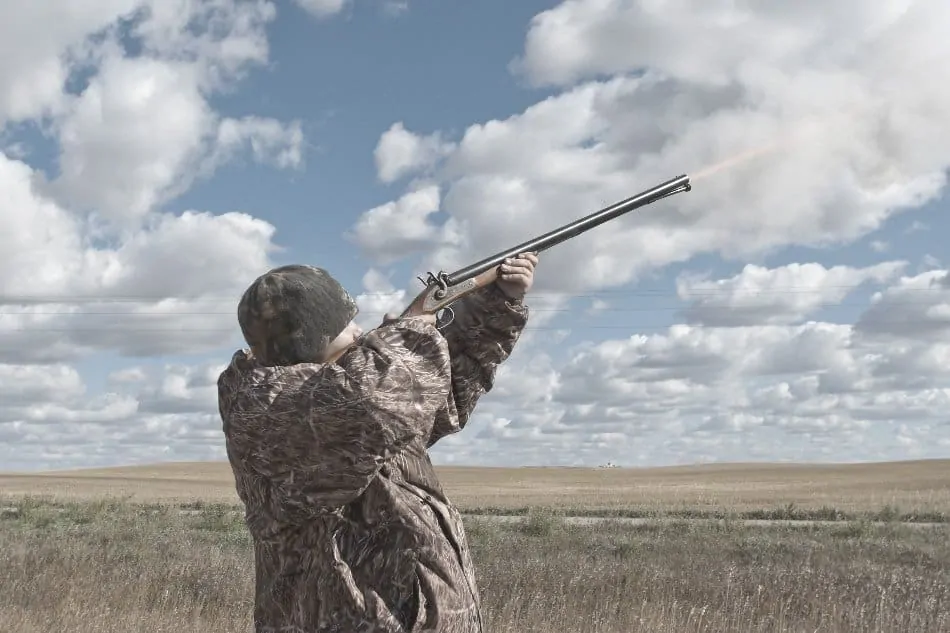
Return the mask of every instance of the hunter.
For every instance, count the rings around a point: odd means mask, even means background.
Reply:
[[[523,300],[532,285],[538,254],[528,252],[502,264],[497,282],[453,304],[454,320],[439,330],[434,316],[384,319],[383,324],[365,334],[355,325],[356,303],[341,285],[322,268],[285,265],[255,279],[239,301],[238,320],[249,349],[237,351],[218,379],[219,406],[229,459],[253,544],[256,578],[253,616],[255,633],[483,633],[480,597],[461,517],[441,487],[427,451],[436,441],[465,427],[479,398],[492,388],[497,367],[509,357],[527,322],[528,309]]]

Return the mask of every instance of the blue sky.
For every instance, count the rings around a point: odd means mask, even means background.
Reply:
[[[360,284],[362,260],[350,267],[355,251],[340,238],[358,214],[391,198],[397,188],[378,182],[372,154],[381,134],[397,120],[421,132],[441,130],[457,134],[472,122],[505,116],[529,106],[550,91],[527,88],[507,71],[507,63],[518,54],[529,18],[552,3],[532,2],[507,3],[491,0],[483,3],[429,2],[394,16],[372,3],[354,3],[345,16],[321,23],[308,18],[302,9],[289,5],[269,28],[273,66],[255,71],[235,94],[214,100],[221,111],[236,115],[253,112],[282,119],[302,119],[309,134],[305,173],[289,175],[281,172],[264,173],[233,164],[220,171],[214,179],[172,203],[175,208],[199,207],[214,210],[245,208],[279,226],[276,241],[288,249],[282,256],[287,261],[316,258],[340,262],[338,276],[352,286]]]
[[[694,189],[543,254],[530,328],[467,430],[432,451],[442,463],[640,465],[743,460],[847,461],[945,456],[950,396],[950,284],[946,284],[948,203],[942,180],[950,158],[949,90],[927,79],[948,46],[936,25],[950,25],[950,13],[934,0],[902,12],[871,6],[828,21],[827,37],[810,28],[816,9],[711,7],[695,1],[680,15],[654,12],[646,2],[424,2],[392,3],[352,0],[335,13],[316,16],[301,3],[221,0],[182,13],[152,0],[93,0],[44,34],[0,29],[0,186],[13,193],[0,206],[2,285],[0,434],[11,448],[0,452],[0,470],[224,458],[213,380],[240,342],[233,313],[240,291],[269,266],[299,261],[329,268],[359,298],[366,326],[410,299],[414,271],[457,268],[682,173],[691,174],[759,147],[774,146],[771,152],[694,182]],[[51,0],[0,10],[2,24],[40,24],[57,10]],[[22,295],[43,295],[42,307],[23,305]]]

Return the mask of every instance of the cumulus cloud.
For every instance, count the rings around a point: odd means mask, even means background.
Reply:
[[[409,192],[396,201],[385,203],[364,213],[353,228],[350,236],[366,254],[381,264],[390,263],[405,257],[410,254],[423,251],[437,243],[443,231],[430,222],[430,217],[440,210],[440,194],[438,186],[425,186]]]
[[[47,366],[20,366],[8,364],[0,364],[0,392],[5,407],[28,405],[39,400],[55,402],[67,402],[74,401],[85,394],[85,386],[82,379],[74,367],[62,364],[54,364]]]
[[[88,210],[116,223],[136,222],[161,204],[187,190],[196,178],[208,175],[237,150],[249,145],[256,160],[286,167],[300,165],[302,140],[299,122],[286,123],[253,116],[237,119],[222,118],[209,104],[210,95],[231,85],[248,67],[266,62],[268,49],[264,30],[276,13],[270,3],[217,0],[207,3],[175,2],[144,4],[129,31],[141,41],[143,53],[130,58],[113,37],[100,46],[98,62],[85,88],[67,100],[54,124],[61,149],[59,174],[50,187],[65,204]],[[196,23],[206,27],[196,32]]]
[[[563,347],[556,346],[546,331],[542,347],[521,347],[499,371],[495,389],[486,397],[465,433],[448,438],[433,451],[439,463],[526,463],[530,464],[661,463],[740,459],[887,459],[935,456],[940,445],[926,441],[950,425],[950,337],[936,328],[923,337],[915,321],[949,300],[941,282],[949,272],[943,269],[888,281],[879,298],[872,297],[857,325],[812,321],[801,323],[706,325],[677,324],[662,331]],[[0,365],[3,404],[0,408],[0,431],[27,454],[61,463],[97,463],[100,444],[124,451],[123,461],[222,458],[215,386],[222,362],[189,365],[175,364],[149,369],[134,364],[113,373],[106,393],[90,393],[74,368],[60,363],[47,367]],[[405,299],[382,272],[371,270],[362,281],[366,292],[358,298],[364,317],[402,306]],[[861,326],[886,298],[891,308],[908,305],[915,313],[898,315],[903,327],[882,332]],[[786,272],[784,267],[760,275],[768,280]],[[910,288],[918,289],[913,298],[900,294]],[[83,457],[76,446],[88,447]]]
[[[223,459],[221,426],[217,411],[215,382],[223,366],[217,363],[191,366],[171,365],[151,371],[138,367],[127,367],[115,373],[111,390],[98,394],[91,394],[74,367],[61,364],[44,367],[0,364],[2,399],[0,406],[0,434],[18,451],[3,456],[3,469],[63,468],[101,464],[152,462],[166,459],[170,455],[186,460]]]
[[[748,260],[798,245],[821,248],[851,242],[943,193],[950,154],[950,88],[933,79],[950,48],[948,9],[936,0],[735,5],[684,0],[666,8],[635,0],[568,0],[538,15],[529,26],[522,55],[511,66],[520,79],[552,91],[551,96],[508,117],[471,124],[457,139],[442,131],[414,132],[398,121],[382,132],[374,153],[378,180],[387,185],[407,180],[404,192],[364,213],[347,234],[373,261],[358,299],[364,328],[403,306],[419,289],[414,274],[456,269],[684,172],[692,176],[694,190],[646,207],[543,254],[533,297],[531,326],[465,434],[450,438],[435,451],[440,461],[587,464],[609,460],[621,464],[742,459],[866,459],[933,455],[950,420],[950,275],[937,257],[854,266],[811,263],[743,267],[733,276],[682,274],[675,285],[686,323],[568,346],[569,329],[584,322],[558,322],[572,296],[624,285],[701,254]],[[163,214],[162,206],[225,162],[247,155],[257,163],[298,169],[304,162],[301,125],[244,113],[228,118],[213,109],[214,96],[233,88],[250,69],[268,62],[266,28],[277,10],[270,1],[100,0],[60,8],[51,2],[11,3],[0,24],[0,130],[24,121],[38,124],[56,145],[58,174],[29,164],[30,148],[0,136],[0,388],[0,437],[18,448],[15,465],[115,463],[116,450],[127,460],[224,458],[214,396],[217,364],[173,365],[150,371],[137,361],[108,375],[103,393],[88,389],[71,360],[102,350],[130,355],[195,353],[238,343],[233,304],[244,284],[268,267],[275,228],[243,212]],[[874,292],[855,324],[823,322],[820,310],[866,293]],[[296,0],[317,18],[339,14],[347,1]],[[604,318],[608,302],[596,298],[587,318]],[[622,293],[608,303],[623,311]]]
[[[947,300],[944,290],[929,284],[947,273],[943,270],[895,280],[880,296],[890,298],[890,309],[905,305],[912,313],[898,314],[885,341],[865,326],[884,298],[870,302],[857,325],[816,322],[716,326],[679,324],[660,332],[578,345],[570,351],[566,362],[553,363],[542,355],[518,356],[499,373],[499,389],[488,396],[472,424],[479,428],[479,445],[454,440],[443,449],[446,459],[490,459],[494,451],[505,451],[508,458],[523,463],[575,464],[609,460],[618,463],[693,462],[700,458],[810,460],[830,454],[839,459],[887,459],[937,455],[940,448],[920,441],[927,433],[950,425],[950,339],[935,327],[922,336],[916,320]],[[931,289],[913,299],[900,294],[903,288]]]
[[[210,176],[219,165],[248,153],[256,162],[289,169],[303,165],[301,124],[255,116],[223,117],[210,106],[213,93],[232,89],[250,67],[268,62],[266,27],[276,14],[274,4],[257,0],[126,2],[99,0],[66,9],[45,1],[3,8],[0,73],[0,127],[18,120],[43,120],[56,144],[58,173],[46,172],[29,162],[29,151],[0,152],[0,286],[0,362],[46,364],[104,350],[135,355],[200,352],[239,340],[232,307],[243,286],[269,266],[275,227],[238,210],[216,215],[194,209],[175,215],[161,211],[161,205],[190,188],[196,178]],[[42,36],[22,44],[38,57],[22,60],[17,45],[27,24],[45,24]],[[70,12],[74,21],[49,13],[54,8]]]
[[[110,373],[108,378],[109,382],[114,384],[135,383],[142,382],[147,379],[147,375],[143,368],[139,367],[130,367],[119,370]]]
[[[910,333],[927,342],[950,342],[950,275],[947,270],[933,270],[911,277],[902,277],[896,285],[874,294],[871,306],[856,323],[856,327],[863,335],[871,337],[905,337]]]
[[[144,412],[164,414],[201,413],[213,413],[217,411],[217,379],[225,367],[221,364],[209,364],[197,367],[181,366],[170,366],[165,368],[165,374],[157,384],[146,385],[139,392],[141,407]]]
[[[214,215],[204,212],[186,212],[178,216],[154,215],[148,225],[113,246],[89,246],[83,224],[77,217],[35,191],[29,166],[0,157],[0,186],[8,194],[0,204],[0,337],[3,359],[18,362],[45,362],[107,349],[138,355],[158,353],[193,353],[225,344],[237,336],[233,305],[243,286],[267,267],[275,227],[239,212]]]
[[[689,322],[716,326],[790,323],[797,322],[824,307],[838,304],[861,285],[870,282],[885,282],[893,278],[906,266],[906,262],[886,262],[863,268],[844,266],[826,267],[816,263],[801,264],[795,263],[771,269],[754,265],[746,265],[740,273],[730,278],[711,281],[704,277],[684,275],[677,280],[677,291],[680,298],[691,302],[684,315]]]
[[[399,314],[406,308],[411,298],[406,289],[398,289],[394,286],[389,277],[376,269],[371,269],[363,276],[362,283],[364,291],[355,297],[359,310],[356,321],[361,328],[367,330],[377,326],[387,314],[392,313]],[[420,283],[417,288],[418,293],[423,291],[423,287]]]
[[[68,435],[79,425],[108,425],[131,420],[137,411],[137,401],[133,398],[114,393],[93,396],[87,395],[86,385],[74,367],[58,364],[43,367],[6,364],[0,364],[0,376],[2,380],[2,403],[0,407],[0,427],[10,430],[23,432],[45,428],[44,433],[59,432]]]
[[[380,137],[374,153],[378,176],[382,182],[391,183],[407,175],[428,169],[435,165],[439,159],[451,152],[454,147],[451,143],[443,142],[439,133],[423,136],[407,131],[402,122],[396,122]]]
[[[340,13],[348,4],[350,0],[293,0],[297,5],[313,16],[319,18],[326,18]]]
[[[24,121],[56,114],[61,111],[69,98],[63,90],[74,65],[85,61],[90,54],[89,35],[103,32],[120,18],[130,16],[141,4],[136,0],[98,0],[70,3],[37,0],[29,2],[10,2],[4,6],[0,23],[0,100],[0,127],[10,121]]]
[[[170,354],[192,355],[244,344],[233,312],[239,293],[222,299],[181,300],[164,300],[160,301],[92,299],[81,304],[46,303],[27,307],[4,307],[0,316],[0,342],[3,348],[2,358],[17,363],[47,363],[62,360],[74,360],[100,352],[113,352],[124,356],[141,357]]]
[[[408,0],[383,0],[382,7],[384,14],[391,16],[398,16],[406,13],[409,9],[409,4]]]
[[[212,106],[215,96],[233,90],[251,69],[268,63],[267,27],[276,15],[276,4],[262,0],[100,0],[66,4],[44,0],[4,5],[0,13],[0,233],[0,434],[17,452],[3,454],[3,468],[57,467],[161,459],[173,454],[202,459],[223,457],[213,384],[220,366],[169,366],[157,372],[135,365],[110,372],[101,391],[88,387],[74,361],[103,352],[118,356],[192,355],[240,343],[233,307],[244,285],[269,266],[275,228],[240,209],[215,215],[198,209],[171,214],[162,206],[226,163],[247,156],[258,164],[294,169],[304,165],[302,125],[245,113],[225,117]],[[44,133],[52,146],[52,161],[30,146],[29,125]]]
[[[466,260],[474,253],[495,251],[499,234],[523,240],[685,172],[694,178],[694,191],[659,202],[564,244],[551,253],[539,281],[541,288],[577,291],[627,283],[650,271],[706,253],[744,259],[791,245],[826,246],[851,241],[880,227],[888,217],[933,199],[943,190],[950,153],[950,125],[942,114],[950,104],[950,88],[930,79],[950,46],[943,32],[950,19],[943,4],[934,0],[864,4],[844,0],[821,4],[733,6],[685,0],[661,11],[649,3],[600,0],[572,0],[540,14],[532,21],[517,71],[536,82],[564,90],[508,118],[469,126],[432,176],[444,187],[442,210],[464,237],[433,251],[430,261]]]
[[[342,13],[347,7],[353,4],[353,0],[293,0],[295,4],[312,16],[320,20],[324,20]],[[377,4],[384,15],[393,17],[404,14],[409,8],[409,0],[373,0],[373,4]]]
[[[111,220],[129,215],[137,219],[151,210],[174,187],[179,187],[179,177],[201,156],[203,139],[214,118],[188,68],[177,68],[162,61],[114,58],[106,61],[90,84],[72,104],[60,125],[60,175],[55,184],[57,190],[66,201],[97,211]]]
[[[860,60],[854,48],[878,42],[894,45],[903,33],[894,31],[895,26],[915,29],[918,34],[934,37],[941,30],[932,22],[944,16],[942,3],[890,0],[871,7],[853,0],[839,0],[833,3],[784,5],[777,3],[761,5],[713,4],[684,0],[673,6],[659,6],[636,0],[577,0],[564,2],[533,17],[526,39],[524,55],[513,64],[538,84],[560,85],[603,74],[616,74],[646,67],[659,68],[694,81],[723,84],[733,79],[730,74],[763,67],[785,69],[806,64],[820,67],[850,57]],[[752,49],[762,56],[752,60],[744,53]],[[927,51],[918,41],[910,53]]]
[[[302,148],[304,139],[300,121],[284,124],[273,119],[251,116],[240,119],[223,119],[218,126],[218,140],[215,163],[230,159],[239,150],[248,147],[256,161],[263,164],[270,164],[282,168],[299,168],[303,162]]]
[[[531,303],[621,287],[698,256],[745,260],[773,255],[795,245],[823,249],[853,242],[881,228],[889,218],[934,200],[944,192],[950,145],[950,89],[931,79],[950,50],[950,11],[939,1],[726,4],[684,0],[669,6],[634,0],[569,0],[539,14],[529,24],[523,53],[510,66],[519,79],[552,91],[551,96],[509,117],[472,124],[456,139],[434,132],[442,151],[416,152],[422,138],[397,124],[379,139],[396,147],[388,181],[419,171],[443,193],[438,214],[425,217],[426,233],[438,243],[400,251],[418,269],[452,268],[538,235],[684,172],[692,177],[693,190],[639,210],[545,252]],[[868,459],[928,454],[921,430],[948,423],[941,407],[947,396],[945,266],[926,256],[912,276],[907,261],[887,261],[868,266],[793,263],[772,267],[747,265],[729,279],[684,273],[675,283],[686,323],[623,340],[584,344],[544,370],[533,364],[535,353],[514,358],[509,376],[538,376],[546,395],[539,399],[498,392],[477,416],[482,449],[451,441],[441,460],[487,458],[502,450],[514,460],[545,464],[552,450],[564,464],[596,460],[649,463],[660,452],[672,460],[835,457]],[[884,285],[854,325],[822,322],[823,312]],[[358,222],[368,244],[376,230],[368,212]],[[883,238],[871,250],[884,251]]]

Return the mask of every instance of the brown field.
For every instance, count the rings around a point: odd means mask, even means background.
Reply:
[[[885,508],[905,514],[950,515],[950,459],[849,465],[741,464],[634,469],[440,467],[437,471],[450,498],[464,511],[524,511],[529,507],[555,508],[576,513],[646,515],[681,512],[685,515],[722,512],[753,514],[794,506],[798,512],[824,517],[831,509],[850,514],[878,513]],[[154,465],[22,475],[0,473],[0,496],[38,495],[71,499],[115,497],[138,501],[238,503],[230,470],[226,463],[173,463]]]
[[[897,513],[881,513],[881,507],[941,515],[950,511],[950,461],[825,467],[754,465],[638,470],[526,469],[440,469],[447,490],[459,504],[470,509],[560,508],[581,512],[637,508],[667,515],[670,509],[720,510],[731,516],[793,505],[805,512],[837,507],[843,513],[831,527],[792,523],[762,529],[737,522],[649,521],[641,526],[610,522],[589,526],[569,526],[550,511],[532,509],[522,520],[507,525],[473,515],[466,519],[483,597],[487,633],[756,632],[780,633],[950,631],[950,524],[914,528],[896,521]],[[0,630],[21,633],[206,633],[249,633],[253,575],[250,541],[239,514],[226,511],[236,502],[226,464],[172,465],[25,476],[0,475],[0,506],[20,508],[0,513]],[[892,520],[884,524],[845,519],[847,513]],[[184,502],[198,511],[184,514],[177,510]]]

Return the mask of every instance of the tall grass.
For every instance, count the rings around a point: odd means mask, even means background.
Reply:
[[[517,522],[501,524],[488,519],[467,519],[489,633],[750,632],[950,632],[950,526],[928,527],[844,521],[835,526],[751,528],[727,521],[720,524],[660,521],[634,526],[608,522],[594,526],[568,526],[551,512],[531,512]],[[74,502],[55,506],[43,500],[22,499],[0,518],[0,630],[20,633],[249,632],[253,581],[250,543],[241,518],[224,505],[202,505],[187,515],[172,505],[135,505],[120,501]]]

